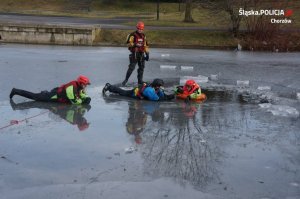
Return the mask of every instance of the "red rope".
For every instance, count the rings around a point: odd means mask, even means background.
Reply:
[[[49,112],[50,111],[46,111],[44,112],[43,112],[33,116],[20,120],[11,120],[9,125],[8,125],[1,127],[0,126],[0,130],[2,130],[9,127],[20,123],[25,121],[39,116]]]

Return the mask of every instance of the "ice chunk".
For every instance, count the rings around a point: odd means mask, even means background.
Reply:
[[[125,148],[125,153],[129,154],[127,153],[133,153],[136,149],[132,146],[128,148]]]
[[[295,182],[291,182],[290,185],[295,187],[299,187],[299,184]]]
[[[299,115],[299,114],[298,110],[292,107],[284,105],[272,105],[269,110],[273,115],[278,116],[285,116],[298,117]]]
[[[217,80],[218,79],[218,75],[216,74],[211,74],[210,76],[210,80]]]
[[[249,86],[249,80],[237,80],[237,85],[240,86]]]
[[[297,99],[300,100],[300,93],[297,93]]]
[[[262,108],[269,108],[273,105],[269,103],[263,103],[258,105]]]
[[[180,77],[180,82],[181,86],[183,83],[184,85],[186,81],[190,79],[196,80],[194,81],[198,83],[199,83],[199,84],[208,82],[208,77],[200,75],[196,76],[186,76]]]
[[[271,87],[269,86],[258,86],[258,88],[256,89],[263,91],[270,91],[271,89]]]
[[[160,69],[168,69],[175,70],[177,66],[173,65],[160,65]]]
[[[195,68],[192,66],[181,66],[181,70],[193,70]]]

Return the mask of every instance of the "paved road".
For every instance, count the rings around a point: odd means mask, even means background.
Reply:
[[[58,25],[59,24],[68,25],[83,25],[81,26],[88,25],[99,25],[103,28],[112,29],[133,29],[134,27],[126,25],[121,25],[124,23],[137,20],[137,18],[131,17],[118,17],[109,19],[101,18],[87,18],[79,17],[57,16],[39,16],[35,15],[17,14],[7,14],[2,13],[0,16],[0,23],[15,23],[20,24],[18,23],[41,24],[53,24]],[[219,29],[203,27],[163,27],[151,26],[147,26],[147,29],[154,30],[201,30],[206,31],[210,30],[219,31],[223,31],[227,29]]]

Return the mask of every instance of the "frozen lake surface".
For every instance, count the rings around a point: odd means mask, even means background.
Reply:
[[[72,47],[16,45],[0,45],[0,74],[2,90],[0,96],[0,196],[6,199],[35,198],[104,198],[110,199],[155,198],[226,198],[230,199],[245,198],[281,198],[300,199],[300,136],[299,101],[296,94],[300,92],[300,53],[265,53],[169,49],[151,49],[150,62],[146,62],[145,81],[158,77],[165,79],[167,83],[166,90],[170,91],[185,76],[198,76],[215,77],[201,85],[208,98],[204,103],[195,103],[187,104],[179,100],[168,102],[155,102],[139,101],[110,94],[102,97],[101,90],[106,82],[119,83],[123,80],[128,64],[128,53],[126,48]],[[90,77],[92,84],[87,90],[92,99],[91,106],[75,106],[32,102],[17,96],[10,103],[8,96],[12,87],[36,91],[50,89],[75,78],[81,73]],[[249,85],[237,85],[237,81],[249,81]],[[136,82],[136,73],[129,79]],[[188,70],[182,70],[182,66],[189,66]]]

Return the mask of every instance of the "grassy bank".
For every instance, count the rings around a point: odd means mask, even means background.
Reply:
[[[176,3],[160,3],[160,20],[156,20],[156,3],[152,3],[141,1],[119,0],[24,0],[1,0],[0,8],[0,12],[9,12],[29,14],[61,16],[72,16],[98,18],[113,18],[120,17],[133,18],[124,22],[125,25],[135,25],[138,20],[143,20],[147,26],[168,26],[191,27],[203,27],[211,29],[224,29],[224,32],[191,30],[170,31],[154,30],[146,32],[148,38],[152,46],[174,47],[201,48],[221,48],[223,49],[236,47],[239,42],[246,50],[273,50],[279,49],[280,51],[295,50],[300,50],[300,40],[299,31],[289,32],[285,30],[292,29],[300,30],[300,7],[299,0],[295,1],[288,1],[287,8],[293,9],[292,24],[280,25],[280,29],[286,31],[282,33],[276,33],[274,37],[258,41],[249,34],[241,34],[238,39],[232,37],[228,30],[230,26],[230,16],[224,11],[218,12],[205,8],[195,4],[192,13],[195,23],[183,23],[185,5]],[[127,34],[131,31],[119,30],[103,30],[96,40],[98,44],[113,45],[125,45],[125,41]],[[268,7],[270,0],[265,3],[260,6],[264,7]],[[245,30],[245,21],[242,21],[241,28]]]
[[[150,31],[145,31],[145,33],[149,42],[150,46],[159,47],[170,47],[193,48],[206,48],[227,49],[231,49],[237,47],[237,41],[229,33],[223,32],[209,32],[203,31],[181,30],[177,31],[165,30],[154,30]],[[101,33],[97,38],[96,43],[100,44],[113,45],[120,45],[126,46],[126,38],[130,31],[126,30],[114,30],[104,29]]]

